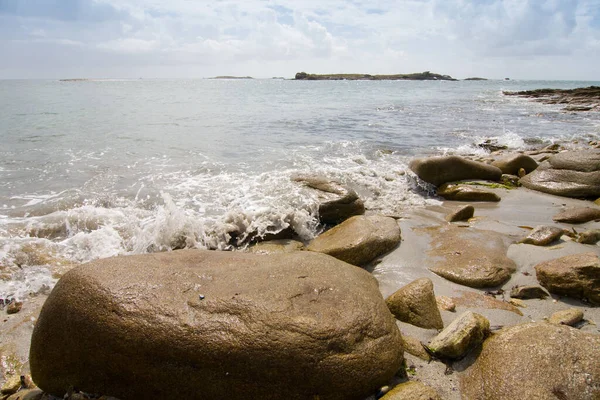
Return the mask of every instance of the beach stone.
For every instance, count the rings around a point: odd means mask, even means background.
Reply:
[[[259,255],[249,253],[194,250],[179,251],[102,259],[73,269],[61,278],[44,304],[31,339],[30,364],[33,379],[43,391],[61,397],[71,386],[87,393],[99,393],[124,399],[168,399],[189,398],[192,393],[208,399],[312,399],[316,396],[329,399],[363,399],[388,382],[403,364],[402,336],[379,291],[377,281],[366,271],[322,254],[305,252]]]
[[[17,392],[21,387],[21,380],[19,375],[14,375],[8,377],[0,389],[0,393],[4,395],[7,394],[12,394]]]
[[[520,186],[520,185],[519,181],[520,177],[516,175],[507,174],[503,174],[501,177],[501,183],[506,186],[509,187],[516,187]],[[522,170],[524,172],[523,168],[520,171]]]
[[[346,262],[357,266],[364,265],[395,248],[401,241],[401,230],[395,219],[379,215],[370,216],[354,216],[313,239],[307,247],[307,250],[327,254]]]
[[[432,157],[415,159],[410,162],[409,167],[420,179],[436,186],[449,182],[453,182],[468,179],[477,179],[497,181],[501,178],[502,172],[499,168],[484,163],[468,160],[464,158],[456,156],[445,156],[443,157]]]
[[[571,309],[563,310],[559,311],[552,314],[548,320],[548,322],[553,324],[573,326],[582,321],[584,316],[584,314],[582,310],[574,308],[569,308]]]
[[[452,299],[452,298],[445,296],[436,296],[436,302],[438,306],[438,308],[442,310],[451,312],[455,312],[456,306],[456,305]]]
[[[511,275],[516,269],[516,264],[506,256],[507,246],[502,236],[496,232],[467,228],[459,228],[450,224],[438,229],[432,243],[432,248],[428,253],[432,258],[433,267],[428,268],[433,272],[453,282],[476,288],[483,288],[499,286],[509,280]]]
[[[539,246],[545,246],[559,239],[563,235],[564,231],[562,228],[554,226],[537,226],[523,239],[518,243],[529,244]]]
[[[23,303],[21,302],[16,301],[12,300],[8,305],[6,309],[7,314],[15,314],[19,312],[22,308]]]
[[[257,243],[256,245],[252,246],[248,249],[249,252],[259,254],[287,253],[294,251],[299,251],[304,249],[304,244],[298,241],[289,239],[283,239],[281,240],[276,240]]]
[[[595,305],[600,305],[600,261],[594,252],[571,255],[540,263],[535,266],[537,278],[541,285],[545,287],[550,293],[571,297],[582,300],[586,300]]]
[[[546,323],[530,323],[502,329],[484,342],[481,353],[472,366],[460,375],[462,400],[494,400],[517,399],[554,400],[563,399],[591,400],[600,398],[600,335],[585,333],[571,327],[554,325]]]
[[[525,308],[527,307],[526,303],[520,299],[515,298],[511,298],[508,302],[512,305],[516,307]]]
[[[520,181],[522,185],[530,189],[561,196],[570,197],[592,197],[596,198],[600,196],[600,150],[596,149],[589,150],[569,151],[552,155],[548,160],[541,163],[535,171],[523,177]]]
[[[479,314],[468,311],[463,313],[434,338],[428,346],[429,350],[438,357],[452,359],[459,359],[465,356],[467,352],[481,343],[489,333],[490,329],[489,321],[483,316]]]
[[[382,400],[442,400],[442,399],[436,390],[418,381],[407,381],[399,384],[390,390],[387,394],[380,398]]]
[[[553,220],[557,222],[577,224],[584,223],[591,221],[600,219],[600,208],[582,207],[580,208],[575,208],[563,211],[553,217]]]
[[[596,244],[599,240],[600,242],[600,229],[594,229],[592,230],[584,231],[577,236],[577,241],[578,243],[587,244]]]
[[[428,278],[422,278],[416,280],[401,288],[386,299],[386,303],[389,309],[398,320],[426,329],[443,329],[443,322],[437,305],[432,281]]]
[[[453,212],[446,216],[446,221],[451,222],[466,221],[474,216],[474,207],[471,205],[466,205],[459,208]]]
[[[548,293],[538,286],[516,286],[511,289],[510,296],[511,298],[524,299],[543,299],[549,296]]]
[[[25,390],[21,390],[9,396],[6,400],[49,400],[49,396],[39,389],[27,389]]]
[[[310,188],[315,189],[318,193],[319,203],[319,218],[322,223],[327,224],[334,225],[339,223],[354,215],[361,215],[365,213],[364,203],[355,191],[337,182],[314,176],[295,176],[291,180],[301,183]]]
[[[534,159],[527,155],[518,153],[516,154],[511,154],[506,156],[493,162],[492,161],[492,165],[497,167],[501,170],[503,174],[517,175],[520,169],[524,169],[527,174],[533,171],[538,167],[538,163]]]
[[[431,361],[431,356],[425,349],[421,341],[414,337],[403,334],[404,348],[405,352],[417,357],[426,361]]]
[[[437,195],[447,200],[458,201],[476,201],[497,202],[502,199],[496,194],[492,192],[472,187],[468,185],[454,184],[442,184],[437,191]]]
[[[519,169],[517,174],[518,178],[521,178],[528,174],[527,173],[525,169],[523,168],[521,168]]]

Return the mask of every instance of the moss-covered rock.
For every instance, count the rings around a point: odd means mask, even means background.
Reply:
[[[489,333],[490,329],[489,321],[482,315],[467,311],[458,317],[430,342],[428,346],[429,350],[438,357],[450,359],[458,359],[463,357],[472,349],[476,346],[482,343],[485,338]]]

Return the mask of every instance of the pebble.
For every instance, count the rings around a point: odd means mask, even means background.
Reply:
[[[19,312],[22,308],[23,303],[22,302],[12,301],[12,302],[8,304],[7,310],[7,314],[15,314]]]

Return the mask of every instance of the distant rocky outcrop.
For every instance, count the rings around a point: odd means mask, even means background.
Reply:
[[[216,76],[208,79],[254,79],[253,77],[249,76]]]
[[[311,74],[304,72],[298,72],[295,76],[295,80],[436,80],[455,81],[457,80],[448,75],[444,75],[433,73],[426,71],[421,73],[403,74],[380,75],[360,74]]]
[[[548,104],[563,104],[568,106],[563,111],[600,111],[600,87],[596,86],[585,87],[587,88],[563,89],[554,89],[548,88],[524,91],[519,91],[513,92],[504,90],[503,94],[509,96],[516,96],[534,99],[536,101]]]
[[[470,77],[463,80],[468,81],[485,81],[489,80],[487,78],[475,77]]]

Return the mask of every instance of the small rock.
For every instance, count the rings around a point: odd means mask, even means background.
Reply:
[[[37,388],[30,375],[28,374],[24,375],[20,375],[22,389],[23,388],[28,389],[33,389]]]
[[[527,306],[522,300],[514,298],[511,298],[509,301],[509,303],[517,307],[524,308],[528,307]]]
[[[450,297],[444,296],[436,296],[436,301],[439,309],[446,311],[453,312],[455,312],[456,306],[455,302]]]
[[[6,312],[7,310],[7,314],[15,314],[19,312],[22,308],[23,303],[21,302],[13,301],[9,303]]]
[[[548,320],[549,323],[560,325],[564,325],[573,326],[583,320],[584,314],[580,309],[570,308],[571,309],[563,310],[559,311],[552,314]]]
[[[497,167],[501,169],[504,174],[510,174],[515,175],[522,169],[524,169],[526,173],[529,173],[536,169],[538,166],[537,162],[529,156],[522,154],[512,154],[508,156],[493,162],[492,161],[492,165]]]
[[[483,342],[490,330],[490,325],[488,319],[481,315],[468,311],[461,315],[432,340],[428,346],[429,350],[439,357],[453,359],[458,359],[464,356],[473,348]]]
[[[523,178],[523,177],[528,174],[527,173],[525,169],[524,168],[520,168],[517,173],[517,175],[519,178]]]
[[[522,299],[543,299],[547,297],[548,293],[538,286],[516,286],[511,289],[510,296],[511,298]]]
[[[19,375],[14,375],[8,377],[5,382],[0,389],[0,393],[4,395],[7,394],[12,394],[17,392],[21,387],[21,380]]]
[[[461,201],[475,201],[498,202],[502,199],[496,194],[491,192],[465,185],[457,184],[444,184],[438,188],[437,195],[446,199],[446,200]]]
[[[417,339],[411,336],[405,335],[403,334],[402,336],[404,344],[404,348],[406,352],[416,357],[418,357],[426,361],[431,361],[431,356],[426,350],[422,343]]]
[[[479,162],[472,161],[456,156],[450,156],[446,157],[435,157],[411,160],[409,167],[418,177],[424,181],[432,184],[438,186],[444,183],[458,181],[466,179],[479,179],[497,181],[501,178],[502,172],[499,168]]]
[[[592,229],[594,230],[590,230],[580,233],[577,237],[577,241],[578,243],[587,244],[596,244],[599,240],[600,242],[600,229]]]
[[[438,393],[432,388],[418,381],[410,381],[401,383],[396,386],[384,396],[380,400],[442,400]]]
[[[399,320],[426,329],[443,329],[443,323],[436,301],[432,281],[427,278],[422,278],[414,281],[403,287],[386,299],[386,303],[391,312]]]
[[[563,235],[564,231],[563,229],[558,227],[552,226],[537,226],[534,230],[530,232],[528,236],[521,240],[519,243],[536,245],[537,246],[544,246],[549,244],[559,239]]]
[[[446,216],[446,220],[449,222],[466,221],[474,216],[474,207],[471,205],[466,205],[462,207],[451,213]]]
[[[600,219],[600,208],[583,207],[577,208],[566,210],[560,213],[553,217],[553,221],[559,222],[576,224],[585,223],[591,221]]]
[[[6,400],[50,400],[50,397],[41,390],[39,389],[28,389],[24,390],[21,390],[7,398]]]
[[[519,180],[519,176],[507,174],[503,174],[501,178],[501,183],[506,186],[511,187],[516,187],[520,186]]]

